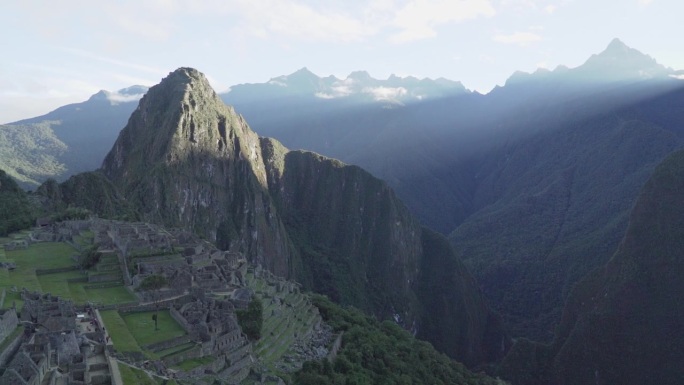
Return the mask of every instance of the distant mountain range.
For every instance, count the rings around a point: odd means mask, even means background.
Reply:
[[[289,148],[309,150],[363,167],[387,182],[423,224],[446,235],[476,277],[489,300],[502,315],[514,334],[549,341],[560,318],[562,306],[575,282],[610,258],[626,229],[629,211],[640,189],[657,163],[682,144],[684,113],[684,72],[665,67],[617,39],[578,67],[513,74],[504,85],[485,95],[469,91],[457,81],[392,77],[378,81],[360,70],[343,79],[317,76],[306,69],[259,84],[236,85],[220,97],[244,117],[258,134],[276,138]],[[63,107],[47,115],[0,128],[3,168],[28,188],[50,176],[62,180],[77,172],[97,168],[136,105],[125,98],[136,99],[145,89],[135,88],[112,94],[102,92],[83,103]]]

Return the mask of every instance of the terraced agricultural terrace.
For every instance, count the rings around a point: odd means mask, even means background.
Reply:
[[[82,377],[101,376],[105,383],[139,384],[175,383],[278,384],[278,374],[297,371],[305,360],[325,358],[334,337],[329,327],[323,323],[317,309],[296,284],[276,277],[261,268],[249,265],[241,255],[222,251],[184,231],[169,231],[150,224],[92,220],[57,223],[2,238],[0,246],[0,308],[17,312],[19,321],[60,324],[53,332],[72,333],[76,341],[88,341],[99,353],[98,364],[92,371],[74,372],[58,365],[46,367],[46,373],[59,368],[75,381]],[[235,312],[244,311],[255,297],[263,304],[263,322],[259,340],[251,340],[243,333]],[[151,278],[157,278],[164,284],[150,289],[142,283]],[[55,310],[58,304],[60,322],[48,321]],[[31,301],[30,310],[23,309],[24,301]],[[18,321],[10,334],[16,339]],[[41,330],[33,326],[32,333],[41,336]],[[84,363],[92,358],[82,353]]]

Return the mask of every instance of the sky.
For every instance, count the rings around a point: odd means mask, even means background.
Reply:
[[[3,0],[0,6],[0,124],[42,115],[60,106],[83,101],[101,89],[113,91],[136,84],[152,86],[178,67],[189,66],[204,72],[217,92],[227,91],[232,84],[261,83],[306,67],[317,75],[344,78],[352,71],[365,70],[377,79],[385,79],[391,75],[450,79],[460,81],[469,89],[484,93],[501,84],[516,70],[531,72],[539,68],[552,69],[559,65],[575,67],[602,50],[616,37],[629,46],[653,57],[660,63],[674,69],[684,69],[684,51],[682,47],[684,2],[677,0],[373,0],[366,1],[290,0],[136,0],[99,1],[85,0]]]

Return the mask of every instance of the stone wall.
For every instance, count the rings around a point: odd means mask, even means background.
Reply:
[[[13,309],[0,310],[0,343],[15,330],[18,324],[18,319],[16,311],[12,308]]]
[[[194,332],[194,330],[192,327],[182,315],[172,306],[170,309],[170,314],[174,320],[180,324],[186,332],[190,334]]]
[[[188,360],[202,357],[202,350],[198,347],[196,347],[170,356],[164,357],[162,360],[166,366],[173,366],[181,362]]]
[[[88,282],[91,283],[101,283],[115,281],[120,281],[121,277],[118,273],[112,273],[110,274],[105,274],[89,275],[88,278]]]
[[[35,272],[36,275],[44,275],[49,274],[66,272],[78,270],[80,268],[77,266],[71,266],[67,267],[58,268],[44,269],[36,269]]]
[[[185,335],[168,340],[143,346],[143,349],[150,350],[156,352],[194,341],[191,335]]]
[[[20,346],[25,340],[24,333],[19,333],[7,346],[4,351],[0,352],[0,367],[5,367],[9,362],[16,352]]]

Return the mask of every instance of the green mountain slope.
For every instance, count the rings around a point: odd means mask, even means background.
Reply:
[[[38,187],[35,193],[42,205],[43,211],[48,215],[55,215],[69,208],[76,208],[85,209],[101,218],[128,220],[134,220],[138,217],[136,211],[126,200],[116,187],[102,174],[98,172],[87,172],[74,175],[62,183],[58,183],[53,179],[49,179]]]
[[[35,187],[47,178],[61,176],[66,170],[66,165],[59,159],[67,149],[67,145],[57,138],[51,127],[54,122],[45,121],[45,122],[28,125],[0,125],[0,168],[4,169],[11,176],[24,187]]]
[[[626,233],[616,253],[606,265],[596,270],[580,281],[569,296],[554,343],[550,347],[528,344],[516,345],[504,362],[504,368],[509,378],[520,384],[680,384],[684,375],[684,339],[681,332],[684,328],[684,307],[680,298],[684,288],[681,278],[684,273],[682,254],[684,247],[684,151],[678,151],[660,164],[644,187],[632,211]],[[535,364],[529,361],[530,354],[540,358]]]
[[[572,127],[540,134],[526,140],[510,144],[483,163],[473,205],[480,208],[450,235],[450,241],[477,278],[487,297],[504,316],[514,334],[549,341],[559,319],[564,300],[573,284],[591,270],[603,264],[610,258],[626,229],[629,211],[636,196],[658,162],[680,145],[681,141],[675,134],[649,122],[623,119],[619,116],[608,116],[584,121]]]
[[[100,166],[104,156],[109,149],[142,95],[146,92],[146,87],[134,86],[115,92],[101,91],[94,95],[87,101],[64,106],[44,115],[0,126],[0,166],[19,182],[22,187],[32,189],[50,178],[61,181],[76,173],[94,170]]]

